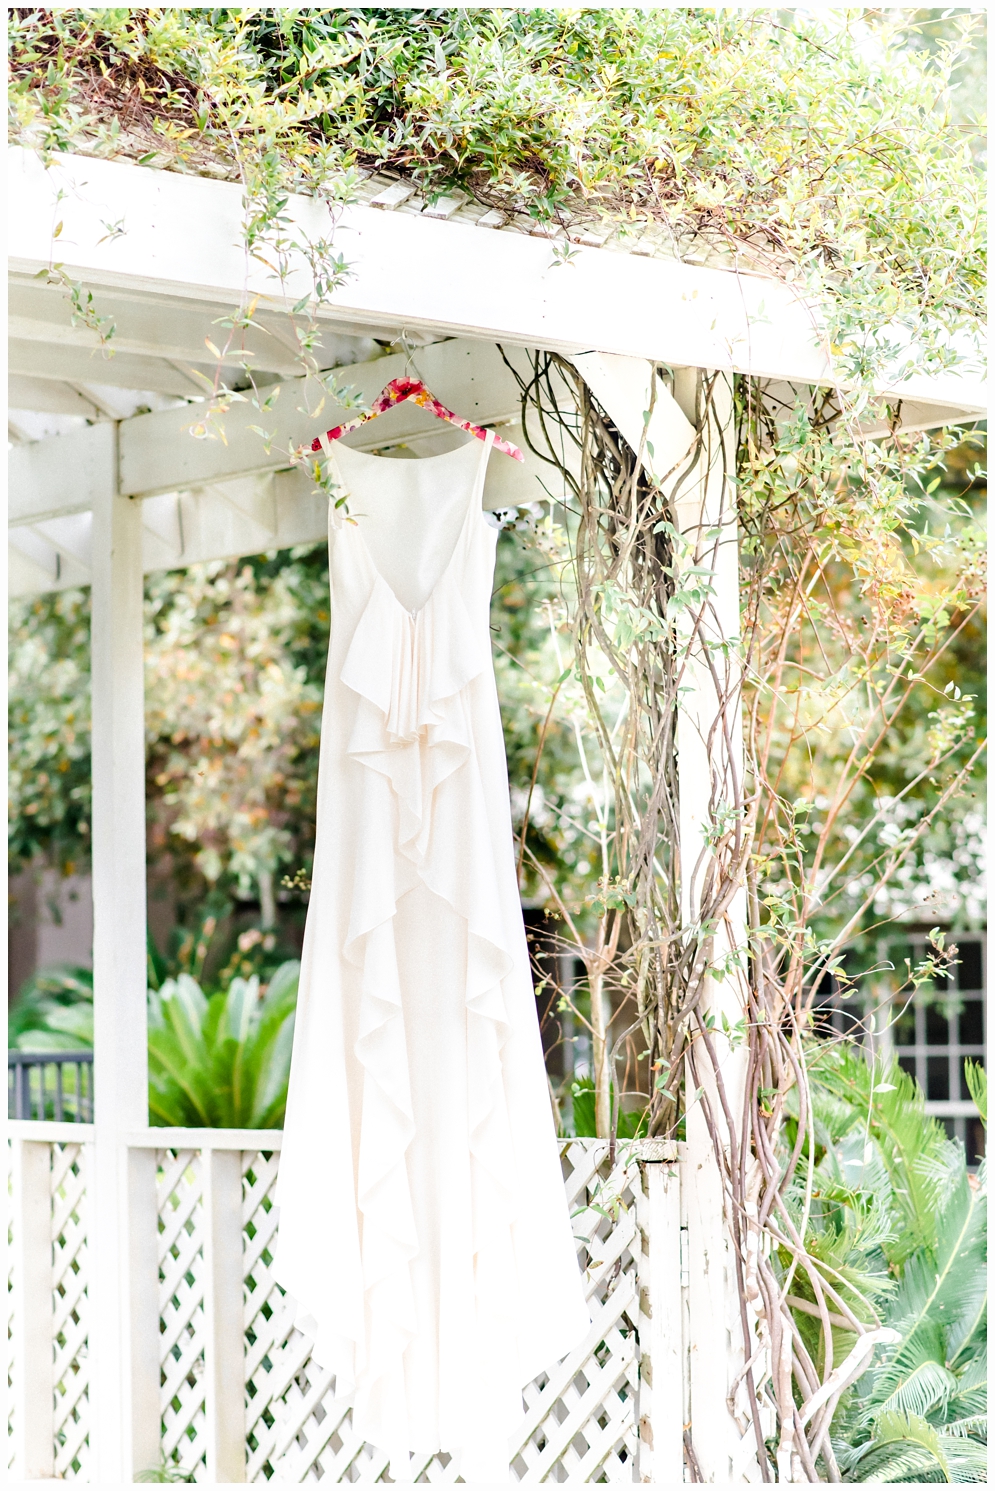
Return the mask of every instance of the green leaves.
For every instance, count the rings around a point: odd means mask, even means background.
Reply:
[[[285,1110],[300,965],[290,961],[276,970],[263,997],[258,977],[233,979],[228,991],[208,997],[188,974],[166,982],[158,992],[151,992],[149,1021],[150,1119],[152,1124],[266,1129],[281,1126]]]
[[[812,1066],[811,1079],[821,1153],[816,1173],[812,1217],[817,1254],[824,1260],[844,1249],[840,1267],[851,1281],[861,1282],[883,1322],[898,1334],[897,1342],[883,1349],[841,1406],[833,1424],[834,1446],[844,1479],[853,1482],[972,1482],[984,1476],[986,1281],[986,1195],[967,1175],[961,1152],[926,1114],[921,1094],[896,1065],[881,1074],[848,1049],[825,1055]],[[877,1277],[865,1278],[877,1256]]]
[[[121,103],[142,76],[141,109],[159,125],[161,156],[207,154],[229,166],[232,146],[285,183],[311,185],[349,170],[355,161],[392,166],[434,191],[460,184],[547,222],[575,205],[641,232],[659,226],[668,242],[762,243],[764,255],[793,266],[806,282],[848,288],[833,332],[839,359],[857,371],[895,338],[882,330],[901,318],[918,331],[924,307],[954,324],[983,297],[983,225],[969,131],[947,119],[947,82],[971,47],[926,50],[905,24],[877,14],[857,29],[814,14],[771,21],[769,15],[660,7],[641,10],[331,9],[221,11],[179,8],[126,13],[127,44],[114,11],[21,12],[10,20],[10,88],[14,135],[50,151],[69,149],[85,136],[112,139]]]
[[[291,960],[278,966],[265,988],[257,976],[234,979],[226,990],[207,995],[192,976],[184,973],[148,993],[149,1118],[152,1125],[263,1129],[281,1127],[286,1104],[300,964]],[[23,1051],[59,1051],[89,1049],[93,1046],[92,974],[86,969],[62,968],[41,972],[20,995],[9,1024],[9,1047]]]
[[[592,1079],[583,1076],[571,1084],[571,1095],[573,1103],[573,1134],[580,1138],[591,1138],[597,1135],[595,1124],[595,1087]],[[647,1111],[619,1111],[616,1135],[620,1139],[629,1139],[645,1136],[647,1127]]]

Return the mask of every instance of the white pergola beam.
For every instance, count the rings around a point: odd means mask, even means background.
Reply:
[[[837,383],[817,311],[795,288],[771,278],[579,246],[569,264],[559,264],[547,239],[355,206],[344,210],[333,239],[351,269],[347,280],[320,309],[321,319],[380,329],[387,325],[575,353],[593,350],[691,366],[820,384]],[[301,264],[281,287],[264,264],[244,256],[242,194],[238,185],[67,153],[46,168],[31,151],[12,148],[9,178],[16,207],[10,218],[9,251],[12,271],[30,276],[57,259],[88,286],[236,301],[255,293],[281,307],[311,291],[310,275]],[[985,397],[978,379],[949,372],[937,376],[885,379],[884,393],[974,412],[983,409]],[[327,239],[333,226],[328,208],[315,199],[291,196],[285,211],[298,238]],[[123,218],[123,234],[109,240],[105,223]],[[58,217],[64,226],[57,242],[51,236]]]
[[[141,500],[143,572],[186,567],[199,562],[240,557],[323,541],[327,534],[327,498],[302,471],[295,469],[251,475],[186,490],[148,496]],[[29,518],[9,527],[9,592],[13,597],[83,586],[90,582],[92,515],[89,509]],[[488,466],[483,501],[484,510],[505,510],[560,496],[562,487],[554,470],[525,449],[521,427],[511,423],[501,431],[526,451],[523,466],[496,454]],[[416,455],[423,444],[439,439],[436,433],[410,444]],[[84,431],[101,431],[105,443],[110,424]]]
[[[57,437],[13,447],[8,454],[8,522],[11,527],[96,509],[105,491],[107,468],[116,466],[115,425],[108,423],[98,423]]]
[[[81,384],[109,385],[129,389],[155,391],[166,395],[196,398],[203,395],[206,386],[188,371],[197,367],[206,379],[213,378],[214,370],[206,361],[196,366],[175,364],[169,359],[124,352],[105,354],[96,346],[89,348],[69,343],[63,345],[17,338],[8,341],[8,368],[11,374]],[[230,378],[235,372],[233,367],[227,372]]]
[[[97,403],[82,394],[76,386],[70,382],[43,379],[10,373],[8,380],[8,409],[32,412],[49,412],[64,415],[81,416],[94,422],[102,415]]]
[[[225,440],[195,440],[189,429],[203,416],[204,408],[195,403],[130,418],[120,424],[118,480],[121,494],[144,496],[227,481],[244,475],[272,472],[288,465],[288,445],[301,446],[354,413],[326,397],[319,415],[308,415],[323,399],[318,382],[299,379],[283,383],[271,413],[262,414],[247,401],[234,404],[223,419]],[[435,395],[471,420],[485,426],[517,419],[520,411],[519,387],[495,346],[454,339],[418,349],[410,367],[403,356],[388,356],[334,372],[338,388],[354,392],[365,402],[372,401],[388,381],[408,371],[421,375]],[[104,437],[93,427],[13,449],[9,456],[9,522],[18,525],[93,509],[93,474],[102,472]],[[416,440],[439,432],[439,420],[408,401],[349,437],[350,445],[370,449]],[[269,448],[252,427],[262,427],[274,434]],[[513,356],[524,372],[528,365],[521,353]]]

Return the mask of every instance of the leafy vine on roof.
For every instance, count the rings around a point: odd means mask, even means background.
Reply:
[[[306,7],[14,9],[9,25],[13,138],[44,150],[86,150],[194,172],[241,177],[271,213],[286,190],[308,191],[371,167],[405,175],[433,194],[458,186],[481,202],[566,227],[576,220],[606,220],[637,232],[658,225],[679,256],[705,242],[811,285],[846,290],[842,338],[891,323],[973,326],[983,311],[984,237],[977,129],[952,119],[951,82],[983,21],[962,13],[951,39],[926,50],[910,32],[915,10],[810,12],[702,7],[630,9],[342,8]]]

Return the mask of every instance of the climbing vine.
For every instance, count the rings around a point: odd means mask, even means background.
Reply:
[[[905,434],[900,406],[874,398],[876,375],[980,368],[984,236],[976,134],[951,117],[951,82],[977,27],[965,13],[927,54],[909,34],[909,14],[686,8],[553,10],[314,7],[14,10],[10,27],[13,136],[47,155],[71,149],[237,180],[244,190],[246,255],[270,266],[278,298],[294,264],[307,263],[312,291],[287,308],[314,415],[335,386],[315,357],[319,306],[350,272],[334,240],[337,216],[372,169],[410,178],[429,196],[455,190],[553,236],[558,274],[569,275],[574,238],[663,234],[674,256],[784,276],[819,306],[838,387],[792,398],[768,382],[703,373],[691,393],[662,365],[654,372],[660,401],[680,398],[696,437],[680,466],[656,480],[568,361],[542,354],[522,389],[525,426],[555,426],[570,447],[564,513],[538,539],[561,584],[550,630],[573,643],[551,692],[546,724],[575,731],[588,786],[599,883],[586,900],[565,889],[522,813],[520,865],[544,895],[586,977],[585,1008],[561,985],[557,1004],[591,1032],[597,1130],[615,1140],[622,1094],[642,1096],[639,1129],[661,1136],[703,1131],[719,1165],[739,1289],[744,1366],[728,1398],[765,1480],[840,1480],[831,1427],[839,1400],[886,1342],[857,1198],[818,1202],[811,1074],[820,1056],[819,989],[849,984],[847,954],[902,910],[922,848],[966,808],[982,757],[974,701],[947,672],[980,611],[982,540],[970,497],[976,466],[965,434]],[[274,390],[261,387],[243,341],[256,309],[247,298],[211,349],[219,370],[195,416],[196,436],[219,438],[231,403],[253,401],[264,442]],[[682,717],[689,685],[708,684],[711,719],[696,726],[710,774],[703,837],[691,860],[680,806]],[[718,547],[735,532],[740,550],[741,619],[731,631],[719,608]],[[320,197],[328,206],[328,237],[301,242],[286,207],[292,191]],[[689,530],[681,512],[706,472],[722,486],[719,523]],[[929,959],[904,977],[908,992],[929,983],[955,956],[938,930]],[[106,314],[69,283],[74,312],[114,344]],[[942,482],[959,465],[963,499]]]

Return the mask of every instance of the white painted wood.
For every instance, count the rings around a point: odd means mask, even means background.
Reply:
[[[197,408],[146,414],[122,425],[120,484],[124,493],[143,496],[288,466],[288,448],[307,446],[321,433],[354,415],[322,392],[316,381],[285,381],[271,411],[262,415],[248,403],[236,403],[224,417],[225,442],[191,439],[188,428],[201,417]],[[433,394],[465,418],[484,426],[521,416],[518,386],[495,345],[454,339],[417,349],[410,361],[396,354],[334,371],[335,386],[369,405],[389,381],[406,373],[422,378]],[[438,432],[439,420],[412,402],[405,402],[349,436],[348,444],[368,451]],[[271,435],[270,452],[253,428],[259,426]]]
[[[93,1124],[78,1124],[71,1122],[62,1122],[8,1119],[6,1126],[8,1140],[42,1141],[66,1143],[92,1143],[94,1128]]]
[[[645,469],[660,482],[687,461],[693,453],[696,440],[695,430],[660,377],[652,388],[649,381],[649,366],[645,360],[600,353],[576,355],[573,362],[600,403],[612,416],[629,446],[638,454],[642,450]]]
[[[747,372],[761,376],[833,384],[836,378],[819,327],[819,316],[796,289],[770,278],[581,246],[569,266],[558,265],[547,239],[365,207],[344,210],[334,240],[353,272],[319,316],[377,330],[392,327],[471,336],[574,353],[594,349],[681,365]],[[68,271],[91,285],[206,299],[239,298],[247,291],[282,302],[281,290],[262,263],[244,261],[240,188],[234,184],[69,154],[56,158],[47,169],[32,152],[11,148],[10,187],[18,208],[10,221],[10,262],[15,273],[31,275],[52,261],[55,214],[64,223],[57,250]],[[883,389],[972,411],[983,409],[985,397],[977,377],[948,372],[910,381],[885,376]],[[326,239],[331,225],[328,209],[314,200],[292,196],[285,210],[297,235]],[[311,291],[303,263],[284,289],[292,300]],[[124,212],[125,234],[109,241],[103,222]]]
[[[150,316],[148,328],[123,332],[118,318],[108,357],[104,357],[99,335],[91,328],[70,322],[70,304],[62,297],[63,320],[57,322],[17,314],[8,318],[8,335],[18,363],[46,358],[45,349],[81,351],[89,361],[87,380],[114,385],[126,384],[117,371],[122,354],[131,359],[154,361],[159,370],[168,361],[189,369],[191,365],[211,374],[216,366],[205,347],[205,337],[217,343],[217,330],[204,331],[203,315],[183,310],[187,340],[177,340],[171,326],[166,335]],[[295,377],[301,368],[289,349],[259,329],[253,331],[253,367]],[[229,379],[234,371],[242,368],[240,362],[229,358],[223,364]],[[202,387],[185,380],[183,389],[202,395]],[[172,311],[169,321],[172,326],[177,322],[177,311]],[[115,296],[115,309],[121,304]]]
[[[645,1197],[640,1206],[644,1261],[640,1279],[639,1481],[644,1484],[678,1485],[683,1483],[683,1450],[685,1351],[682,1311],[680,1250],[681,1208],[681,1175],[676,1150],[672,1161],[647,1162],[643,1168]]]
[[[132,1402],[141,1383],[151,1412],[144,1449],[131,1445],[139,1469],[160,1438],[165,1459],[202,1482],[213,1472],[220,1483],[247,1480],[366,1483],[384,1477],[388,1460],[354,1438],[348,1403],[335,1397],[330,1379],[316,1365],[268,1268],[279,1226],[272,1198],[281,1132],[145,1130],[130,1133],[129,1157]],[[610,1172],[606,1142],[572,1140],[561,1144],[566,1193],[585,1277],[593,1324],[581,1344],[527,1387],[511,1479],[524,1482],[631,1484],[635,1479],[642,1360],[650,1334],[642,1311],[651,1262],[669,1282],[678,1257],[670,1184],[652,1208],[644,1180],[676,1171],[677,1143],[622,1142]],[[42,1237],[55,1254],[48,1285],[55,1286],[56,1325],[67,1338],[56,1367],[57,1476],[92,1479],[89,1442],[99,1431],[86,1386],[100,1376],[87,1359],[92,1222],[86,1174],[79,1171],[86,1145],[26,1141],[51,1155],[51,1214]],[[444,1455],[419,1455],[412,1468],[423,1482],[452,1483],[456,1475]],[[669,1247],[654,1247],[647,1235],[653,1224],[672,1238]]]
[[[735,463],[731,382],[720,374],[714,385],[714,410],[704,423],[702,449],[697,468],[675,494],[676,522],[691,548],[688,564],[711,569],[710,596],[703,611],[704,633],[711,647],[711,663],[700,642],[689,650],[677,734],[681,832],[682,914],[686,925],[698,922],[712,811],[733,806],[742,794],[742,747],[738,548],[734,485]],[[684,1183],[688,1231],[689,1381],[691,1440],[705,1483],[725,1484],[760,1479],[755,1454],[743,1443],[741,1430],[726,1397],[745,1360],[733,1247],[726,1219],[722,1170],[716,1158],[701,1102],[689,1109]],[[706,977],[703,1010],[734,1025],[745,1012],[742,968],[721,982]],[[737,1127],[741,1119],[745,1050],[731,1047],[714,1029],[710,1038],[721,1067],[725,1092]],[[732,898],[714,937],[713,962],[742,947],[745,937],[745,896],[741,889]],[[725,1149],[729,1140],[718,1091],[703,1041],[694,1042],[697,1070]],[[705,372],[679,371],[674,394],[692,417],[703,396]],[[690,1068],[686,1080],[689,1101],[695,1097]]]
[[[97,420],[101,414],[95,403],[82,395],[75,386],[60,380],[48,380],[29,375],[18,375],[10,373],[8,379],[8,409],[35,412],[49,412],[82,417],[91,421]]]
[[[129,1175],[124,1133],[147,1124],[146,932],[144,741],[143,591],[140,506],[116,491],[115,428],[109,425],[96,441],[103,444],[103,485],[95,496],[92,559],[91,672],[92,696],[95,1122],[90,1230],[92,1327],[90,1340],[92,1423],[96,1481],[103,1484],[129,1482],[147,1448],[136,1430],[131,1358],[132,1316],[130,1271]]]
[[[282,1130],[254,1130],[231,1128],[220,1129],[185,1127],[147,1127],[140,1130],[128,1131],[126,1138],[129,1147],[177,1151],[199,1151],[207,1149],[222,1151],[280,1151],[282,1142]]]
[[[264,551],[323,542],[327,535],[327,498],[300,469],[247,476],[179,492],[145,497],[141,502],[143,572],[182,567],[203,561],[247,556]],[[86,585],[90,580],[92,513],[82,512],[9,528],[9,592],[14,597]],[[544,503],[561,492],[557,474],[527,450],[524,465],[497,458],[488,466],[482,507],[494,511]],[[500,428],[505,437],[521,446],[526,443],[519,423],[507,423]],[[414,453],[439,439],[434,431],[407,444]]]
[[[301,446],[352,414],[329,398],[323,403],[315,383],[300,379],[284,383],[274,409],[264,417],[247,403],[234,405],[225,420],[226,442],[195,439],[189,430],[202,414],[195,404],[126,419],[120,425],[120,492],[136,496],[158,495],[288,468],[288,445]],[[392,355],[335,371],[336,386],[370,403],[389,380],[408,372],[422,377],[433,393],[464,416],[484,426],[521,422],[519,387],[495,345],[464,340],[452,340],[418,349],[410,361]],[[93,509],[112,440],[107,423],[40,442],[16,446],[9,455],[10,524],[26,524]],[[366,451],[437,436],[443,424],[413,403],[404,403],[349,436],[348,444]],[[488,467],[493,474],[515,475],[523,470],[501,454]],[[553,471],[527,455],[525,471],[552,475]],[[272,435],[270,452],[251,426],[264,426]],[[509,355],[523,372],[528,368],[523,354]]]
[[[68,343],[56,343],[11,339],[8,344],[9,368],[13,374],[76,383],[117,386],[130,389],[149,390],[176,397],[196,398],[203,395],[205,385],[188,372],[190,368],[199,368],[207,379],[213,378],[213,367],[206,363],[183,367],[171,363],[167,360],[122,352],[103,353],[97,348],[91,350]]]
[[[164,1461],[201,1481],[206,1477],[206,1416],[204,1274],[205,1229],[200,1150],[158,1150],[156,1185],[160,1225],[158,1244],[159,1277],[158,1292],[161,1333],[159,1351],[162,1452]]]
[[[14,1478],[37,1479],[55,1476],[53,1376],[53,1333],[51,1148],[48,1143],[20,1139],[12,1144],[13,1221],[12,1225],[13,1355],[14,1388],[12,1393]]]
[[[88,1189],[92,1164],[90,1147],[76,1143],[57,1142],[51,1146],[51,1225],[53,1332],[53,1392],[54,1466],[57,1479],[90,1479],[89,1299]]]
[[[8,452],[8,523],[14,525],[93,510],[103,502],[109,478],[116,470],[116,436],[113,424],[102,423],[39,442],[15,446]]]
[[[132,1464],[134,1474],[158,1465],[160,1452],[159,1309],[158,1259],[158,1210],[156,1180],[156,1152],[150,1147],[138,1150],[127,1145],[127,1213],[129,1304],[128,1326],[131,1388]]]
[[[239,1149],[208,1149],[202,1152],[201,1181],[205,1231],[204,1254],[204,1309],[206,1413],[206,1477],[208,1482],[245,1483],[245,1395],[242,1264],[242,1155]]]
[[[712,808],[735,805],[742,771],[741,670],[736,643],[739,637],[738,547],[735,508],[731,380],[721,374],[716,381],[713,413],[703,425],[701,446],[695,457],[694,436],[700,392],[699,371],[677,370],[673,396],[655,397],[654,457],[646,466],[663,477],[689,550],[683,565],[712,570],[702,616],[713,661],[698,639],[691,642],[683,670],[677,740],[681,831],[682,917],[689,928],[699,920]],[[701,1103],[688,1112],[685,1181],[689,1243],[689,1365],[691,1437],[706,1483],[731,1483],[752,1472],[749,1452],[725,1397],[744,1360],[733,1252],[724,1215],[722,1175],[714,1155]],[[595,393],[628,441],[639,450],[651,402],[651,367],[648,362],[597,359],[587,364]],[[707,979],[705,1009],[734,1022],[743,1014],[744,999],[738,974],[720,983]],[[742,1096],[742,1049],[731,1052],[722,1037],[712,1034],[728,1098],[737,1119]],[[714,940],[714,959],[739,947],[745,934],[745,905],[741,891],[732,900]],[[705,1047],[699,1039],[694,1055],[715,1116],[721,1122],[721,1110]],[[684,631],[690,636],[693,617],[690,610]],[[695,1097],[689,1070],[688,1098]]]

